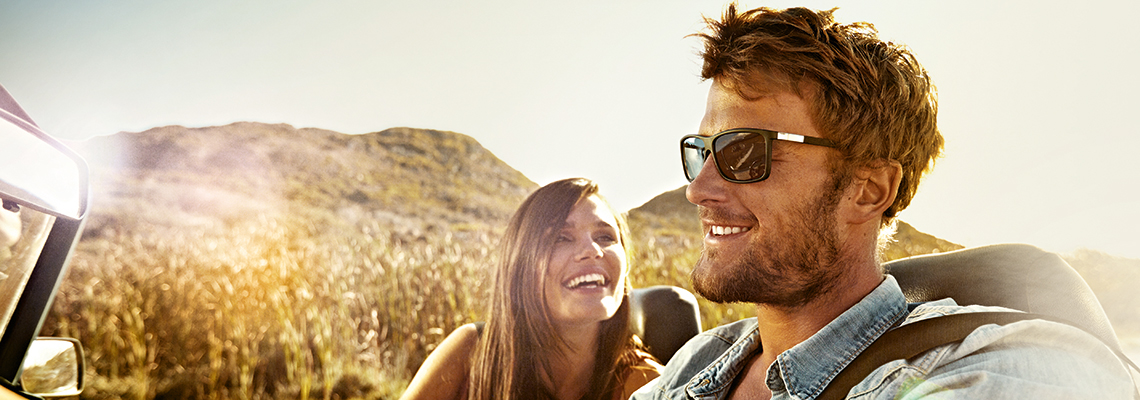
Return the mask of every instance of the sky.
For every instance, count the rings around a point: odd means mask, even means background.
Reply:
[[[596,180],[617,209],[627,210],[686,183],[679,161],[678,138],[698,129],[710,83],[700,80],[699,40],[687,36],[703,29],[702,16],[719,16],[727,2],[702,0],[537,2],[533,1],[122,1],[0,1],[0,81],[47,133],[73,140],[169,125],[204,127],[243,121],[278,123],[358,134],[402,126],[453,131],[471,136],[501,159],[539,184],[577,175]],[[920,230],[966,246],[1020,242],[1067,254],[1083,247],[1140,259],[1140,127],[1133,116],[1140,112],[1140,36],[1135,33],[1140,1],[1096,0],[1081,2],[902,1],[740,1],[741,8],[804,6],[835,11],[839,22],[871,21],[884,39],[907,45],[931,74],[939,93],[939,127],[946,139],[945,153],[900,218]]]

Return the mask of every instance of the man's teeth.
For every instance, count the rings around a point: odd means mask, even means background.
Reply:
[[[603,286],[605,283],[605,279],[603,275],[596,273],[591,273],[574,278],[564,285],[568,288],[574,288],[587,285]]]
[[[751,228],[741,227],[715,226],[712,226],[711,230],[713,234],[719,236],[739,233],[744,232],[749,230]]]

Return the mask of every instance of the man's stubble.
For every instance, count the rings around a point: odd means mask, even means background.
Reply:
[[[735,259],[729,260],[714,249],[704,248],[691,276],[695,291],[710,300],[718,303],[743,302],[789,308],[803,305],[836,287],[840,272],[835,265],[839,251],[839,240],[837,232],[837,211],[842,188],[833,181],[822,189],[825,193],[789,213],[776,216],[775,223],[763,227],[757,226],[752,229],[765,229],[760,236],[753,239],[746,251]],[[721,211],[699,206],[701,217],[711,216]]]

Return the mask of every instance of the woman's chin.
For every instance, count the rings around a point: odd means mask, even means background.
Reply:
[[[561,322],[575,324],[582,324],[602,322],[611,318],[616,315],[617,311],[621,304],[621,300],[615,296],[604,296],[592,301],[577,303],[572,306],[567,308],[565,313],[561,313],[555,312],[554,318]]]

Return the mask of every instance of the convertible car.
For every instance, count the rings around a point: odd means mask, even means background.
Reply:
[[[87,166],[79,156],[40,129],[6,90],[0,85],[0,308],[0,400],[25,398],[77,396],[83,389],[84,363],[81,345],[73,339],[37,337],[64,274],[71,254],[81,234],[89,205]],[[1002,306],[1042,315],[1080,327],[1098,338],[1130,364],[1102,307],[1080,276],[1058,256],[1028,245],[1010,244],[980,247],[939,254],[913,257],[888,263],[887,271],[896,277],[909,302],[923,302],[952,296],[958,303]],[[702,330],[696,298],[684,289],[668,286],[635,289],[632,297],[631,326],[658,359],[666,363],[680,346]]]

